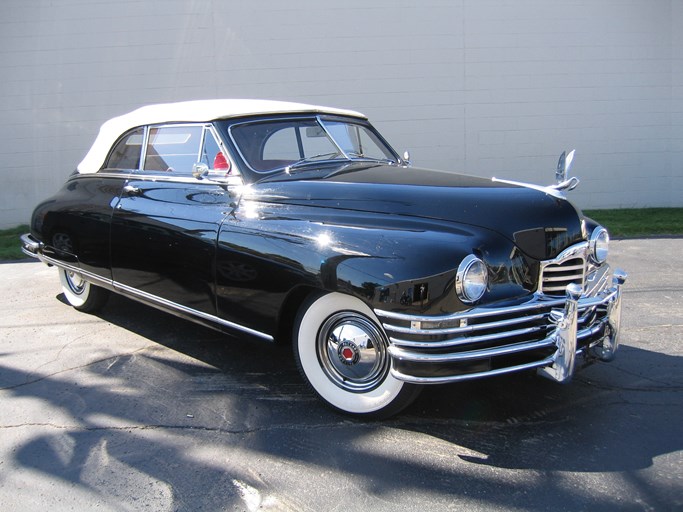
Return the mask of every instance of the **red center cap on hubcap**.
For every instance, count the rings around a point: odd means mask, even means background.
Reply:
[[[347,347],[344,347],[342,351],[342,355],[346,360],[350,361],[352,360],[354,356],[354,352],[351,348]]]

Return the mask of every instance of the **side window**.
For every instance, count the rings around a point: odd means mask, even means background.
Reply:
[[[150,127],[144,166],[144,170],[153,171],[176,172],[186,174],[191,174],[193,165],[199,160],[199,150],[204,126],[168,126],[164,127]]]
[[[114,147],[104,167],[108,169],[127,170],[134,170],[139,168],[141,155],[143,136],[144,132],[143,128],[138,128],[123,136],[120,140]]]

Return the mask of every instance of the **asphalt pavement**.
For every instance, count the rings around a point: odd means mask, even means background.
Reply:
[[[401,415],[382,422],[359,421],[330,411],[309,392],[296,371],[291,350],[257,341],[230,337],[117,296],[98,315],[81,314],[64,303],[56,270],[37,262],[0,263],[0,508],[4,510],[192,511],[207,510],[345,511],[540,510],[683,510],[683,239],[612,241],[610,260],[630,273],[624,293],[622,345],[615,362],[595,364],[580,371],[569,385],[561,385],[526,374],[429,388]]]

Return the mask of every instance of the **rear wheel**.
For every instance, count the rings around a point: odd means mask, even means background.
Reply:
[[[374,313],[359,299],[339,293],[329,293],[312,297],[301,309],[295,323],[294,334],[294,351],[299,369],[318,396],[334,408],[350,414],[383,418],[399,412],[410,404],[419,395],[420,387],[397,380],[390,374],[391,362],[388,350],[389,343]]]
[[[77,273],[66,269],[60,269],[59,272],[63,293],[66,299],[75,309],[85,312],[94,312],[102,308],[106,302],[109,296],[110,291],[94,285],[83,279],[83,277]]]

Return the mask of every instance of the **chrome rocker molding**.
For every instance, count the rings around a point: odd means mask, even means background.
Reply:
[[[84,270],[78,267],[55,259],[43,253],[43,244],[35,240],[29,235],[25,234],[20,237],[22,244],[22,251],[29,256],[39,259],[49,265],[73,272],[81,276],[86,280],[92,283],[114,291],[134,299],[172,313],[178,313],[185,317],[192,317],[206,321],[209,325],[214,324],[249,334],[272,342],[274,339],[271,335],[225,320],[213,315],[187,307],[114,281],[106,279],[96,274]]]
[[[626,273],[618,269],[613,272],[611,285],[608,289],[608,277],[606,268],[600,284],[591,290],[595,295],[581,297],[582,289],[578,284],[568,284],[565,298],[548,299],[540,293],[523,305],[499,308],[475,308],[458,314],[439,316],[421,316],[375,310],[389,336],[389,351],[394,363],[406,363],[411,370],[418,368],[421,363],[443,364],[474,361],[486,361],[496,357],[555,347],[554,353],[542,359],[483,371],[436,376],[413,375],[396,369],[397,364],[392,364],[391,375],[402,381],[421,384],[439,384],[492,376],[536,368],[539,375],[560,382],[568,382],[574,373],[576,357],[588,348],[590,355],[604,361],[612,360],[617,350],[621,315],[621,288],[627,277]],[[551,329],[543,338],[528,341],[504,343],[506,338],[522,337],[542,333],[546,329]],[[401,338],[430,336],[456,335],[456,338],[434,341]],[[500,346],[477,348],[477,344],[490,342],[502,339]],[[491,334],[463,336],[482,330],[499,330]],[[391,324],[391,320],[407,323],[410,327]],[[585,347],[577,347],[580,340],[589,340]],[[513,328],[517,324],[533,324],[529,327]],[[595,317],[598,308],[605,313],[600,317]],[[397,339],[391,333],[408,335]],[[513,318],[495,319],[513,315]],[[455,351],[443,352],[454,347]]]

